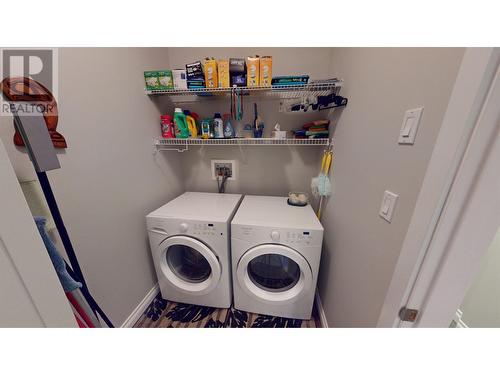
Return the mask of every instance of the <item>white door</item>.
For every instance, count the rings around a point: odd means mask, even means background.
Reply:
[[[499,166],[500,154],[500,70],[497,62],[495,74],[453,183],[418,273],[405,304],[407,308],[419,311],[415,322],[400,321],[398,325],[402,327],[448,327],[462,301],[478,270],[481,259],[491,243],[500,224],[500,171]]]
[[[0,292],[0,327],[77,327],[76,321],[37,229],[18,182],[3,144],[0,139]]]
[[[286,246],[274,244],[263,244],[255,247],[247,251],[241,258],[238,263],[237,270],[237,279],[242,289],[252,297],[265,302],[277,304],[287,303],[291,303],[299,299],[305,293],[311,290],[313,281],[311,268],[305,258],[296,251]]]
[[[180,291],[187,292],[191,294],[200,295],[206,294],[213,290],[219,282],[222,272],[220,263],[217,257],[209,247],[200,241],[190,237],[184,236],[172,236],[163,241],[160,245],[160,259],[161,269],[164,275],[170,283]]]

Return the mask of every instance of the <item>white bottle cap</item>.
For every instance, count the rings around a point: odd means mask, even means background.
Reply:
[[[182,109],[180,108],[175,108],[175,113],[183,113]]]

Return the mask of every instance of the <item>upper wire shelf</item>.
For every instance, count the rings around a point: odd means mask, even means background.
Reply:
[[[177,90],[178,89],[166,90],[146,90],[147,95],[164,95],[176,97],[183,97],[187,96],[212,98],[223,97],[235,93],[239,95],[245,95],[271,97],[276,97],[282,99],[292,99],[307,96],[326,96],[339,91],[344,81],[335,79],[326,81],[313,82],[303,85],[294,85],[263,87],[243,87],[215,88],[187,89]]]

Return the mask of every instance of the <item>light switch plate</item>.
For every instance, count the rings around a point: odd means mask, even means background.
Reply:
[[[381,205],[380,209],[379,214],[382,218],[389,222],[391,222],[396,204],[398,197],[398,195],[393,193],[389,191],[385,191],[384,194]]]
[[[398,141],[399,144],[414,144],[416,135],[423,110],[423,106],[419,108],[413,109],[406,111],[403,121]]]

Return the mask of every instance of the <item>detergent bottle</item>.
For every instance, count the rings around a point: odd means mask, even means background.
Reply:
[[[198,130],[196,124],[195,118],[192,116],[189,110],[184,110],[184,112],[183,112],[186,118],[186,121],[188,126],[189,134],[191,138],[196,138],[198,134]]]
[[[217,138],[224,138],[224,130],[223,121],[221,117],[220,113],[215,113],[213,121],[214,127],[214,137]]]
[[[188,138],[189,136],[189,131],[187,122],[186,117],[183,112],[181,108],[175,108],[174,115],[174,122],[176,129],[176,137],[179,138]]]
[[[230,118],[231,117],[230,114],[225,114],[223,115],[224,119],[224,138],[234,138],[235,136],[235,132],[234,128],[231,123]]]
[[[161,125],[162,137],[165,138],[175,138],[174,132],[173,131],[173,127],[172,116],[170,115],[161,115],[160,117],[161,121]]]

